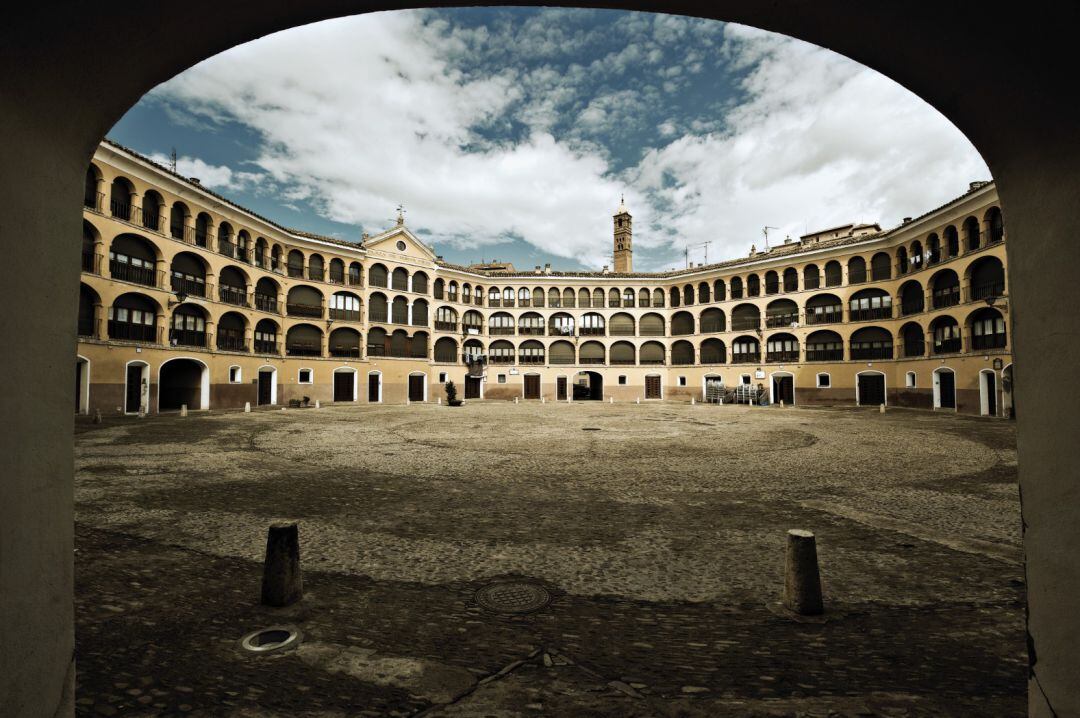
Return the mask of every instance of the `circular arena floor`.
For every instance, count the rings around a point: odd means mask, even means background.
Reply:
[[[820,711],[906,711],[912,715],[1024,715],[1026,664],[1014,429],[1006,422],[923,412],[653,404],[519,404],[470,402],[463,406],[352,406],[112,420],[76,427],[76,494],[80,709],[218,714],[218,705],[237,715],[365,715],[553,715],[765,715]],[[299,649],[259,661],[236,653],[238,637],[283,617],[257,605],[266,526],[276,518],[298,519],[307,598],[288,617],[306,636]],[[804,528],[816,533],[827,611],[824,623],[799,623],[779,612],[786,530]],[[551,595],[550,604],[528,615],[499,615],[476,603],[477,590],[507,579],[531,582]]]

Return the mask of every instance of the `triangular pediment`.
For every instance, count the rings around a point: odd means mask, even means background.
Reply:
[[[363,243],[364,248],[381,252],[396,254],[415,259],[422,259],[430,261],[435,261],[437,257],[436,253],[405,226],[399,225],[380,234],[366,238]]]

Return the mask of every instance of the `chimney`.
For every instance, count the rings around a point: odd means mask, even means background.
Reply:
[[[985,181],[974,181],[969,183],[969,192],[974,191],[989,183]]]
[[[444,259],[442,255],[437,255],[436,257],[437,261],[444,261]]]
[[[535,265],[534,269],[534,273],[538,275],[541,274],[541,266],[539,265]]]
[[[907,224],[911,222],[912,221],[912,217],[904,217],[902,221],[902,224]]]
[[[544,274],[550,274],[551,272],[551,264],[549,263],[545,263],[543,271]]]
[[[601,272],[601,274],[608,274],[609,272],[609,266],[607,265],[603,265]]]
[[[200,185],[201,187],[201,182],[199,178],[195,177],[189,177],[189,181],[194,184],[196,185]]]

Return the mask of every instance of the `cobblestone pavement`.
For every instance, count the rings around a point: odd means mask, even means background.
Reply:
[[[1025,714],[1026,662],[1014,427],[1006,422],[911,411],[607,404],[521,404],[469,402],[466,406],[370,406],[122,419],[76,425],[77,706],[81,715],[351,716],[1020,716]],[[824,621],[794,621],[777,607],[788,528],[808,528],[817,534],[827,611]],[[277,517],[299,520],[306,595],[302,604],[281,610],[258,606],[265,527]],[[554,596],[548,607],[527,615],[493,614],[473,598],[482,585],[513,578],[537,581]],[[299,648],[260,656],[242,653],[238,640],[250,630],[277,624],[296,624],[304,633]]]

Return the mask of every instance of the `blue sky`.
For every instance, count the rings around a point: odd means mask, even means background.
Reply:
[[[963,193],[970,180],[990,178],[987,168],[970,143],[943,116],[891,80],[833,53],[792,39],[742,26],[665,15],[577,9],[481,8],[385,12],[319,23],[262,38],[202,62],[149,93],[114,126],[108,137],[164,162],[175,147],[180,171],[285,226],[352,240],[390,226],[398,203],[406,205],[408,225],[452,262],[499,258],[524,269],[547,262],[564,269],[595,269],[611,261],[611,214],[623,193],[634,216],[635,268],[656,271],[706,259],[711,261],[745,255],[769,224],[773,241],[848,221],[879,221],[887,227]]]

